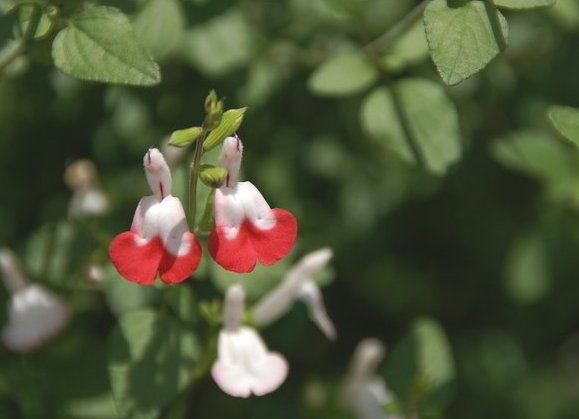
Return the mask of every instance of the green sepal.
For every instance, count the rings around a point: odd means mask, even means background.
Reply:
[[[174,131],[171,135],[169,143],[170,145],[178,147],[186,147],[193,143],[202,134],[203,130],[201,127],[193,127],[185,129],[179,130]]]
[[[204,106],[206,111],[206,115],[204,123],[204,127],[209,130],[212,130],[218,127],[221,122],[223,115],[223,107],[224,105],[223,100],[219,100],[215,91],[211,90],[207,97],[206,97]]]
[[[226,179],[228,171],[225,168],[207,164],[201,164],[201,170],[199,176],[202,182],[207,186],[211,188],[218,188],[222,186]]]
[[[199,230],[203,232],[207,232],[211,231],[215,227],[214,210],[214,205],[215,189],[211,189],[206,201],[205,207],[203,213],[199,222]]]
[[[235,133],[242,123],[247,107],[236,109],[230,109],[223,114],[220,124],[215,129],[211,131],[204,143],[203,146],[204,151],[208,151],[219,145],[228,137]]]

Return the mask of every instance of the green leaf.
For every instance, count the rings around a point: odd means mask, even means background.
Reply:
[[[353,51],[348,51],[344,52],[340,52],[330,58],[315,70],[308,80],[308,86],[311,92],[320,96],[337,97],[341,97],[355,94],[362,91],[375,83],[378,77],[378,72],[366,56],[359,52]]]
[[[211,165],[203,164],[199,176],[202,182],[209,187],[214,188],[218,188],[223,185],[226,179],[228,172],[226,168]]]
[[[506,48],[508,33],[508,26],[505,18],[490,2],[469,1],[457,6],[453,6],[446,0],[433,0],[424,11],[424,25],[431,55],[435,65],[444,82],[450,85],[456,84],[471,76],[482,69],[500,52]]]
[[[427,171],[436,174],[444,174],[448,167],[459,159],[461,152],[460,135],[456,108],[440,85],[424,79],[407,78],[395,84],[392,88],[381,87],[374,90],[366,97],[362,105],[360,115],[362,127],[369,137],[385,148],[393,152],[406,161],[412,163],[420,162]]]
[[[201,127],[193,127],[185,129],[179,130],[174,131],[171,135],[169,144],[173,146],[180,147],[186,147],[193,143],[201,134],[203,130]]]
[[[529,9],[533,8],[553,6],[556,2],[556,0],[494,0],[494,4],[498,7],[502,7],[510,9]]]
[[[104,6],[97,6],[88,8],[70,20],[67,26],[59,32],[54,40],[52,48],[52,55],[56,66],[64,72],[81,79],[101,82],[147,86],[158,84],[161,78],[158,66],[137,41],[130,22],[122,12],[115,8]]]
[[[124,417],[155,418],[161,409],[175,398],[190,382],[191,373],[199,358],[199,345],[193,333],[182,327],[175,319],[147,310],[136,310],[128,313],[121,317],[117,328],[112,331],[108,341],[109,374],[113,395],[120,415]]]
[[[548,112],[548,116],[552,124],[559,133],[574,144],[574,145],[579,147],[579,109],[570,107],[558,106],[552,106]]]
[[[197,308],[192,287],[183,284],[183,285],[165,288],[165,297],[169,306],[177,317],[187,326],[195,326],[197,322],[198,318]]]
[[[19,8],[19,24],[22,34],[27,34],[30,29],[31,22],[34,13],[38,13],[39,17],[34,32],[30,37],[32,39],[40,39],[46,37],[50,32],[53,25],[47,13],[47,9],[41,9],[38,5],[32,4],[22,4]]]
[[[184,12],[181,7],[180,3],[176,0],[149,0],[134,20],[134,26],[137,37],[141,43],[152,55],[155,59],[161,59],[175,51],[185,33],[185,25]]]
[[[423,22],[418,21],[399,38],[392,46],[381,53],[380,59],[380,63],[386,70],[399,71],[408,66],[421,61],[428,56],[428,46],[425,35]]]
[[[107,302],[111,311],[116,315],[120,317],[124,313],[149,306],[153,304],[159,300],[159,290],[151,286],[144,286],[127,280],[120,276],[112,264],[108,263],[104,269],[103,286]]]
[[[430,384],[434,387],[438,387],[452,380],[455,375],[455,368],[450,345],[441,326],[434,320],[430,318],[422,318],[415,321],[413,328],[413,333],[417,343],[418,351],[418,364],[420,369]]]
[[[186,35],[186,47],[184,51],[186,57],[190,63],[206,75],[213,77],[220,77],[247,64],[253,56],[256,49],[256,32],[243,13],[233,10],[221,15],[202,25],[198,25]]]
[[[204,151],[208,151],[219,145],[228,137],[235,133],[238,129],[243,121],[244,115],[247,109],[246,107],[242,108],[236,109],[231,109],[223,113],[223,115],[220,124],[213,130],[209,134],[203,144]]]
[[[544,297],[548,289],[550,280],[546,257],[546,251],[545,246],[540,235],[535,233],[526,235],[517,240],[511,248],[506,261],[505,274],[507,289],[512,298],[521,303],[532,303],[539,300]]]
[[[114,400],[111,394],[104,394],[99,396],[75,400],[68,405],[66,409],[68,415],[73,418],[78,419],[117,419],[118,415],[114,401]]]

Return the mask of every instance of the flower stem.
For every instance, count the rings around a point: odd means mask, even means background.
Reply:
[[[189,183],[189,226],[191,231],[194,231],[196,218],[197,204],[197,187],[201,164],[200,163],[203,152],[203,144],[207,136],[208,132],[204,127],[203,132],[196,141],[196,143],[193,158],[190,168]]]

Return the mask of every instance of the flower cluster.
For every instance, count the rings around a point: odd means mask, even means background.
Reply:
[[[109,249],[110,258],[119,273],[128,280],[145,285],[153,284],[158,275],[165,283],[177,283],[189,278],[198,266],[201,258],[201,247],[198,240],[189,228],[183,207],[179,199],[171,194],[171,175],[169,167],[160,151],[155,148],[150,148],[144,158],[145,173],[153,195],[142,198],[137,206],[130,230],[117,235],[111,243]],[[243,273],[252,271],[258,262],[265,265],[271,265],[288,254],[294,246],[297,235],[297,220],[289,211],[282,209],[271,209],[257,188],[250,182],[238,182],[237,178],[241,163],[243,146],[238,136],[224,139],[219,165],[228,171],[224,184],[215,191],[215,227],[209,236],[208,245],[209,252],[216,262],[227,270]]]

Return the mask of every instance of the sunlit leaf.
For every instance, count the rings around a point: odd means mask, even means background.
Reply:
[[[489,2],[474,1],[460,2],[449,2],[445,0],[433,0],[424,11],[424,24],[430,52],[438,71],[445,83],[452,85],[460,82],[484,68],[497,54],[506,48],[508,33],[507,22],[500,12]]]
[[[548,115],[551,122],[558,132],[564,137],[573,143],[574,145],[579,147],[579,109],[570,107],[558,106],[554,106],[549,109]]]
[[[419,21],[409,29],[389,48],[382,52],[380,59],[380,64],[389,70],[398,71],[408,66],[421,61],[428,56],[428,46],[425,35],[423,23]]]
[[[309,79],[308,84],[309,89],[315,94],[322,96],[338,97],[352,95],[360,92],[372,85],[378,79],[378,71],[372,64],[367,57],[360,53],[355,51],[347,51],[345,52],[340,52],[331,57],[313,72]]]
[[[88,8],[68,21],[68,25],[57,34],[52,47],[52,55],[56,66],[64,72],[81,79],[103,82],[146,86],[158,84],[161,78],[158,66],[138,42],[128,19],[122,12],[115,8],[104,6],[97,6]]]
[[[203,144],[203,150],[208,151],[218,146],[228,137],[235,133],[239,128],[243,120],[247,108],[243,108],[235,109],[231,109],[223,113],[223,115],[220,124],[213,130],[210,133]]]
[[[540,235],[536,234],[526,235],[515,242],[511,248],[506,263],[505,271],[506,279],[506,286],[509,293],[516,301],[523,303],[532,303],[544,297],[548,289],[550,280],[546,257],[546,252],[545,245]]]
[[[146,310],[130,311],[120,318],[118,327],[114,329],[109,338],[108,346],[109,372],[111,386],[119,414],[123,417],[155,418],[160,409],[176,397],[187,385],[191,378],[191,373],[199,358],[199,346],[193,333],[179,325],[177,321],[169,317]]]
[[[553,6],[556,2],[556,0],[494,0],[494,4],[498,7],[502,7],[510,9],[528,9],[542,7]]]
[[[52,28],[53,25],[48,15],[46,9],[41,9],[38,5],[30,4],[24,4],[19,7],[19,26],[22,33],[20,35],[27,34],[31,30],[30,26],[32,22],[33,14],[37,13],[38,21],[34,30],[34,33],[30,34],[30,38],[35,39],[40,39],[47,36]]]
[[[411,163],[422,162],[426,170],[436,174],[444,173],[450,165],[459,159],[461,152],[460,136],[456,108],[441,86],[428,80],[413,78],[406,78],[389,88],[381,87],[374,90],[365,98],[360,115],[362,126],[369,137],[385,148],[395,153],[404,160]]]
[[[154,58],[161,59],[173,52],[180,42],[185,33],[185,25],[184,12],[181,7],[180,3],[176,0],[149,0],[134,20],[134,26],[137,37],[143,46],[147,48]]]

